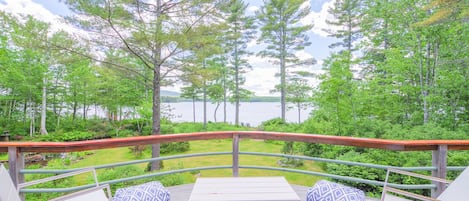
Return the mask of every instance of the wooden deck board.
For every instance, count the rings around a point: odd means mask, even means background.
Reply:
[[[228,178],[198,178],[193,188],[189,201],[252,201],[256,200],[263,201],[299,201],[301,200],[294,190],[283,177],[230,177]]]
[[[171,201],[188,201],[194,185],[193,183],[191,184],[187,184],[167,187],[171,194]],[[305,186],[295,185],[291,185],[294,190],[297,194],[300,197],[301,201],[306,201],[306,196],[307,190],[311,187]],[[365,200],[370,201],[379,201],[379,199],[377,198],[368,198]]]

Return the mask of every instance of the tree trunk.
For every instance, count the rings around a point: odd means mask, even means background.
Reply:
[[[196,114],[195,110],[196,106],[195,105],[195,101],[196,97],[194,96],[193,95],[192,102],[192,108],[193,112],[192,110],[193,114],[193,121],[195,124],[196,120]]]
[[[286,82],[286,73],[285,64],[285,60],[282,55],[281,59],[280,63],[281,63],[281,100],[281,118],[284,122],[286,119],[285,115],[286,111],[286,86],[285,88]]]
[[[160,67],[157,63],[155,66],[153,84],[153,102],[152,109],[153,113],[152,118],[152,135],[159,135],[160,133],[160,107],[161,109],[160,102],[161,102],[160,97]],[[152,158],[158,158],[160,155],[160,145],[159,143],[157,144],[153,144],[152,147]],[[156,161],[151,163],[151,167],[150,169],[151,171],[160,169],[160,165],[159,161]]]
[[[11,106],[8,108],[8,118],[10,121],[11,117],[11,116],[16,105],[16,100],[11,100],[9,105]]]
[[[235,40],[235,48],[234,52],[235,62],[234,69],[235,67],[235,126],[239,126],[239,104],[240,100],[239,83],[239,64],[238,49],[237,40]]]
[[[83,94],[83,120],[86,120],[87,114],[87,99],[86,95],[87,95],[85,91]],[[86,83],[84,83],[84,87],[86,88]]]
[[[30,108],[30,137],[33,137],[33,135],[35,132],[35,105],[32,101],[30,97],[29,104],[31,105]]]
[[[423,103],[422,107],[423,113],[423,124],[426,124],[428,121],[428,112],[427,99],[428,93],[426,88],[426,84],[424,84],[424,78],[423,74],[424,74],[423,60],[420,56],[419,63],[419,80],[421,95],[422,96],[421,98]],[[422,43],[420,37],[418,37],[418,52],[420,53],[422,52],[421,47]],[[429,47],[428,48],[429,43],[428,45],[427,43],[427,51]],[[428,52],[426,56],[427,58],[428,56]]]
[[[74,96],[73,101],[74,99],[73,104],[73,108],[72,119],[74,120],[76,119],[76,115],[78,108],[78,103],[76,99],[77,99],[76,96],[77,98],[77,93],[75,90],[73,93],[73,98]]]
[[[25,127],[26,125],[26,123],[28,118],[27,107],[28,109],[29,100],[23,100],[25,101],[23,105],[23,123]]]
[[[206,130],[207,128],[207,90],[206,81],[204,77],[203,84],[203,129]],[[205,62],[205,58],[203,61],[203,68],[205,69],[206,66]]]
[[[218,102],[215,108],[214,113],[214,122],[217,122],[217,112],[220,105],[220,102]]]
[[[226,117],[227,119],[227,97],[226,80],[226,76],[227,70],[225,67],[223,74],[223,112],[224,116],[223,117],[223,122],[225,123],[227,122]]]
[[[285,118],[286,109],[286,60],[285,62],[286,54],[286,38],[287,36],[286,31],[286,27],[282,27],[282,31],[281,36],[282,36],[281,40],[280,57],[280,72],[281,80],[280,84],[281,90],[281,118],[285,123],[286,117]]]
[[[206,84],[204,80],[203,95],[203,129],[206,130],[207,128],[207,99]]]
[[[156,32],[157,34],[155,38],[156,46],[153,50],[153,56],[154,54],[153,63],[153,96],[152,113],[153,111],[152,120],[152,135],[160,135],[160,129],[161,105],[160,92],[161,76],[160,78],[161,63],[160,63],[162,47],[158,37],[162,30],[162,24],[163,26],[161,14],[162,10],[161,6],[161,0],[156,1],[157,6],[156,11]],[[159,158],[160,154],[160,144],[158,143],[152,145],[152,158]],[[160,169],[160,161],[151,162],[150,169],[152,171]]]
[[[52,108],[53,112],[56,116],[58,116],[57,111],[57,91],[55,92],[53,92],[52,104]],[[58,85],[58,79],[55,79],[54,83],[54,87],[56,91],[57,90],[59,86]]]
[[[47,113],[46,115],[47,105],[47,78],[44,78],[43,83],[42,97],[41,112],[40,132],[43,136],[44,135],[48,134],[46,127],[46,121]]]
[[[297,103],[298,115],[298,124],[302,123],[301,122],[301,103],[299,102]]]

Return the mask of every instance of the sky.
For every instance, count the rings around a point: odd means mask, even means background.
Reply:
[[[306,59],[313,58],[317,60],[317,64],[308,66],[304,66],[292,68],[292,70],[300,70],[307,71],[318,74],[324,72],[321,70],[323,62],[332,51],[327,47],[336,40],[327,36],[323,29],[329,28],[326,23],[325,20],[333,17],[327,13],[328,9],[333,6],[333,0],[311,0],[308,2],[311,7],[312,13],[300,21],[303,25],[313,23],[314,27],[308,32],[312,45],[302,50],[295,53],[300,59]],[[60,16],[70,15],[71,12],[64,3],[57,0],[0,0],[0,10],[13,13],[29,14],[40,20],[50,23],[52,30],[58,30],[63,29],[70,30],[75,28],[64,23]],[[254,55],[247,58],[253,68],[245,74],[246,80],[244,87],[249,90],[253,91],[258,96],[268,96],[279,95],[270,93],[274,86],[279,83],[279,78],[274,75],[279,72],[279,67],[275,66],[268,62],[266,58],[262,58]],[[258,0],[245,0],[249,5],[247,11],[251,14],[260,8],[262,1]],[[247,45],[249,50],[255,52],[262,48],[254,41]],[[181,84],[176,84],[175,86],[165,87],[162,89],[174,91],[179,91]],[[317,85],[317,80],[310,80],[311,84]]]

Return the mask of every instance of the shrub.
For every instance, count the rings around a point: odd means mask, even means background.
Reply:
[[[162,186],[172,186],[184,184],[184,178],[182,174],[170,174],[161,177],[155,178],[158,180],[164,185]]]
[[[153,162],[151,162],[147,163],[147,165],[145,171],[150,172],[151,168],[151,163]],[[164,167],[164,163],[162,159],[161,161],[160,159],[159,164],[160,169],[163,169]]]
[[[381,176],[386,175],[386,171],[372,168],[357,166],[351,166],[333,163],[326,163],[326,169],[327,173],[346,176],[354,177],[372,180],[377,180]],[[373,163],[374,161],[364,154],[360,154],[353,151],[349,151],[336,159],[340,160],[358,162],[369,163]],[[366,192],[377,192],[380,190],[378,187],[371,185],[356,182],[344,181],[338,181],[344,183],[351,186],[354,186]]]
[[[98,179],[100,182],[113,180],[125,177],[130,177],[134,176],[141,175],[144,173],[141,169],[136,166],[132,165],[128,165],[130,166],[125,166],[107,169],[103,171],[98,173]],[[139,182],[135,181],[128,181],[126,182],[121,182],[111,185],[111,189],[114,193],[116,189],[139,184]],[[88,180],[92,180],[94,178],[90,177],[89,176]]]
[[[72,141],[78,141],[94,139],[96,137],[94,133],[88,132],[79,131],[76,131],[72,132],[68,132],[60,134],[61,133],[56,133],[52,134],[44,135],[39,136],[36,140],[41,141],[57,142]]]
[[[189,142],[173,142],[171,143],[164,143],[160,145],[160,153],[164,154],[173,153],[177,153],[189,151],[190,147],[190,146]]]

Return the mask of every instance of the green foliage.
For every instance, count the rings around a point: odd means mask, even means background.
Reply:
[[[98,181],[102,182],[104,181],[108,181],[120,178],[124,175],[128,177],[136,176],[144,174],[143,170],[142,169],[135,166],[129,165],[131,166],[118,167],[114,168],[106,169],[98,174]],[[129,186],[140,184],[139,181],[129,181],[125,182],[121,182],[111,185],[111,191],[114,192],[119,188],[123,188]],[[94,178],[89,178],[90,181]]]
[[[301,159],[285,158],[278,160],[278,164],[282,167],[296,168],[301,167],[304,165],[304,161]]]
[[[259,39],[262,42],[266,44],[266,47],[258,53],[259,56],[272,58],[276,59],[275,64],[279,64],[280,74],[279,73],[280,81],[279,89],[281,97],[281,118],[285,121],[286,105],[286,88],[287,84],[286,80],[287,72],[287,67],[291,67],[300,62],[298,57],[293,53],[296,51],[302,50],[306,47],[312,45],[306,33],[310,29],[314,26],[310,24],[301,23],[300,20],[307,16],[311,11],[309,6],[304,6],[306,1],[304,0],[292,0],[288,1],[280,0],[270,0],[264,2],[264,5],[256,12],[260,25],[261,35]]]
[[[10,134],[12,139],[15,136],[24,136],[28,134],[29,133],[29,129],[25,124],[29,125],[29,121],[27,122],[21,122],[14,119],[8,119],[0,117],[0,133],[3,134],[3,131],[8,131]]]
[[[355,86],[352,80],[353,75],[350,68],[350,60],[351,52],[344,51],[338,54],[332,55],[325,63],[325,69],[329,72],[320,77],[321,81],[322,81],[319,86],[319,90],[315,93],[314,102],[318,108],[315,112],[315,118],[320,118],[325,121],[333,123],[333,134],[345,136],[349,136],[355,129],[351,127],[356,119],[356,115],[354,105],[354,100]]]
[[[382,137],[390,139],[412,139],[416,140],[431,139],[468,139],[469,135],[462,131],[452,131],[434,124],[428,124],[424,125],[415,126],[408,128],[403,127],[399,125],[393,125],[393,127],[385,133]]]
[[[75,181],[74,177],[68,177],[56,180],[31,186],[30,188],[66,188],[71,187],[78,186],[77,182]],[[45,201],[59,196],[64,195],[64,193],[28,193],[25,200],[40,201]],[[62,169],[67,168],[62,159],[53,159],[48,162],[46,169]],[[25,180],[27,181],[31,181],[40,179],[52,176],[55,176],[52,174],[27,174]],[[34,165],[28,166],[28,169],[37,169],[42,168],[41,164]]]
[[[189,142],[174,142],[172,143],[162,143],[160,146],[160,152],[161,154],[178,153],[185,152],[189,150],[190,149],[190,145]]]
[[[74,131],[76,132],[57,133],[45,135],[42,135],[35,139],[36,140],[40,141],[57,142],[76,141],[81,141],[94,139],[99,137],[95,135],[95,133],[90,132]]]
[[[346,50],[350,52],[356,50],[353,44],[356,40],[360,39],[360,34],[361,34],[359,30],[361,21],[361,17],[363,14],[362,6],[361,4],[365,1],[359,0],[338,0],[334,2],[334,6],[329,9],[328,13],[334,16],[333,20],[326,20],[326,23],[331,27],[339,30],[326,30],[330,35],[328,36],[336,38],[342,40],[329,45],[330,48],[342,47]]]
[[[147,163],[147,165],[145,171],[149,172],[153,170],[151,170],[152,164],[152,162],[151,162]],[[162,160],[158,161],[155,162],[158,162],[160,168],[164,168],[164,161],[160,161]],[[154,161],[153,163],[155,163]]]
[[[326,166],[326,170],[328,173],[347,176],[360,178],[372,180],[383,180],[386,174],[386,170],[379,170],[372,168],[356,166],[350,166],[332,163],[328,163]],[[362,153],[358,153],[354,151],[350,151],[346,153],[336,158],[336,159],[340,160],[358,162],[367,163],[371,163],[376,162],[366,154]],[[366,192],[378,192],[381,188],[370,185],[362,184],[363,183],[341,181],[339,182],[343,183],[347,183],[348,185],[357,187]]]
[[[265,131],[269,131],[288,132],[301,132],[300,129],[302,125],[299,124],[287,123],[283,120],[280,118],[275,118],[262,122],[259,128]]]
[[[155,179],[161,182],[163,186],[171,186],[180,185],[184,184],[184,178],[182,174],[169,174],[171,175],[167,175],[160,177],[158,177]]]
[[[203,124],[199,123],[190,123],[186,122],[184,123],[174,123],[174,133],[188,133],[192,132],[213,131],[231,131],[242,130],[246,130],[249,129],[245,127],[241,127],[224,123],[208,123],[206,129],[203,128]]]

